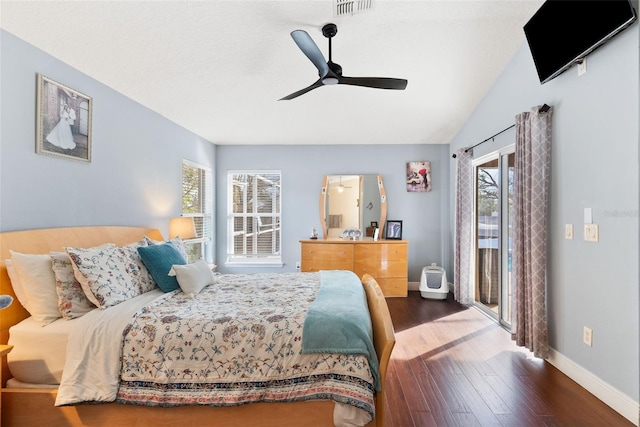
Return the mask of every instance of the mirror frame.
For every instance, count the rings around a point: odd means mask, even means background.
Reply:
[[[323,179],[322,187],[319,199],[319,216],[321,223],[324,241],[328,239],[328,233],[326,213],[327,194],[329,181],[329,175],[325,175]],[[382,229],[384,231],[387,213],[387,202],[386,193],[381,175],[377,175],[377,181],[381,204],[379,224],[379,240],[383,239]],[[346,173],[341,175],[347,175]],[[353,173],[348,175],[354,175]]]

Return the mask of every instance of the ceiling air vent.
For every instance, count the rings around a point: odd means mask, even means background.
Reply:
[[[365,11],[371,9],[373,4],[373,0],[334,0],[334,5],[335,7],[334,12],[335,16],[351,15]]]

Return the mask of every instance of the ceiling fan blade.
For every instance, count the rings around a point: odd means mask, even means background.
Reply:
[[[280,99],[281,100],[289,100],[293,99],[310,91],[316,88],[323,86],[322,79],[319,79],[311,85],[305,88],[291,94]]]
[[[406,79],[389,78],[381,77],[350,77],[342,76],[342,67],[331,60],[331,41],[337,32],[337,28],[335,24],[326,24],[322,29],[322,33],[329,41],[329,61],[327,62],[317,45],[305,30],[294,30],[290,34],[296,44],[318,69],[320,78],[311,85],[305,88],[280,99],[281,100],[291,100],[316,88],[325,85],[342,84],[383,89],[400,90],[404,90],[408,83]]]
[[[351,77],[341,76],[339,80],[338,84],[342,84],[359,86],[382,89],[403,90],[406,88],[408,81],[404,79],[377,77]]]
[[[329,71],[329,68],[323,54],[308,33],[303,30],[295,30],[291,32],[292,39],[302,51],[311,61],[315,65],[319,72],[321,78],[326,76]]]

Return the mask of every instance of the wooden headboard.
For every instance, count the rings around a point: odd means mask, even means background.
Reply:
[[[6,344],[8,340],[8,331],[10,327],[29,316],[29,314],[15,297],[7,272],[4,260],[10,258],[10,250],[27,254],[46,254],[52,251],[63,251],[65,246],[86,247],[93,247],[105,243],[113,243],[120,246],[135,242],[146,235],[155,240],[164,240],[158,229],[143,227],[113,226],[88,226],[86,227],[77,227],[42,229],[29,230],[0,233],[0,294],[9,294],[15,299],[10,307],[0,311],[0,344]]]

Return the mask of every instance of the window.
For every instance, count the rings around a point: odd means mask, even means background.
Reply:
[[[253,264],[260,265],[282,265],[281,252],[281,171],[229,171],[228,176],[228,262],[240,264],[245,266]]]
[[[210,169],[187,160],[183,160],[182,169],[182,216],[188,217],[192,217],[195,225],[196,237],[184,241],[189,263],[202,258],[211,263],[213,258],[212,253],[213,218],[212,173]]]
[[[475,179],[476,221],[475,225],[476,241],[475,264],[475,303],[490,316],[506,327],[511,327],[511,283],[512,279],[511,258],[513,235],[514,166],[515,162],[514,146],[510,146],[498,152],[483,157],[474,161]]]

